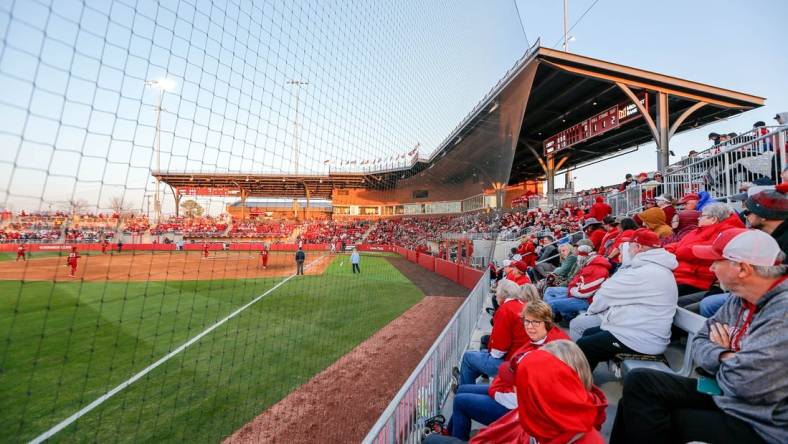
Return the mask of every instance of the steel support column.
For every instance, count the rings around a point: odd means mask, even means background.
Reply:
[[[175,209],[176,217],[179,217],[179,214],[180,202],[182,198],[183,197],[173,190],[173,192],[175,203]]]
[[[249,193],[246,189],[242,188],[240,190],[241,213],[241,219],[243,222],[246,218],[246,202],[249,195]]]
[[[657,146],[657,170],[664,171],[670,162],[670,152],[669,148],[670,132],[668,94],[663,92],[657,92],[657,125],[658,137],[655,141]]]

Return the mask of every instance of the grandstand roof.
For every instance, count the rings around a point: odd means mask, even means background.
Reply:
[[[618,84],[626,85],[636,95],[648,94],[648,112],[656,122],[656,93],[669,93],[668,105],[671,124],[701,101],[707,104],[695,110],[676,128],[676,134],[765,105],[765,98],[578,55],[541,47],[536,43],[477,105],[428,159],[420,159],[409,167],[379,172],[331,173],[324,175],[299,175],[153,172],[155,176],[174,187],[229,187],[246,189],[249,197],[305,197],[307,188],[312,198],[330,199],[333,188],[363,188],[372,189],[450,187],[462,190],[461,184],[478,184],[477,189],[490,189],[495,182],[515,183],[544,177],[544,172],[534,152],[544,160],[542,145],[544,140],[615,105],[632,102]],[[647,121],[641,116],[572,146],[558,154],[566,158],[563,168],[581,165],[654,140]]]
[[[526,145],[536,141],[540,155],[543,140],[616,104],[627,101],[627,96],[615,83],[620,82],[635,91],[648,92],[650,116],[655,116],[657,104],[654,98],[656,92],[669,93],[669,112],[671,124],[683,113],[700,101],[709,104],[696,110],[678,126],[676,133],[699,127],[764,105],[765,99],[761,97],[583,56],[539,47],[533,56],[521,66],[533,63],[538,64],[528,100],[511,173],[510,183],[542,175],[543,171]],[[575,145],[560,154],[570,156],[564,166],[575,166],[632,147],[652,141],[653,137],[645,120],[641,117],[613,130]],[[522,69],[513,75],[521,75]]]
[[[215,188],[242,189],[246,191],[249,197],[273,197],[302,198],[307,195],[306,191],[308,188],[310,197],[316,199],[330,199],[332,188],[358,188],[371,187],[376,182],[370,175],[359,173],[343,173],[324,175],[286,175],[243,173],[181,173],[153,172],[154,176],[173,187]]]

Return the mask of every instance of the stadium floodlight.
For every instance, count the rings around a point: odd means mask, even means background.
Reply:
[[[161,170],[161,164],[160,160],[161,154],[160,144],[161,140],[161,115],[163,98],[165,92],[174,90],[177,84],[174,80],[166,78],[161,78],[157,79],[144,81],[144,86],[160,90],[159,98],[156,109],[156,121],[154,147],[156,158],[156,172],[154,209],[157,226],[160,221],[161,215],[160,186],[160,180],[158,175]]]

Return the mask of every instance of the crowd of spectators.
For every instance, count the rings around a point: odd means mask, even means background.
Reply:
[[[281,239],[289,237],[295,229],[296,225],[292,223],[287,223],[283,221],[263,221],[249,220],[247,221],[233,221],[228,234],[232,238],[272,238]]]
[[[454,373],[456,394],[451,418],[443,431],[447,436],[429,435],[427,443],[468,441],[471,419],[487,426],[471,442],[527,442],[528,437],[540,442],[601,442],[599,413],[607,403],[603,393],[593,385],[592,372],[600,363],[623,357],[659,360],[671,342],[682,340],[671,329],[679,306],[709,318],[694,339],[691,357],[699,368],[695,376],[685,377],[651,368],[637,368],[627,374],[611,434],[610,443],[651,442],[788,442],[788,329],[788,290],[785,249],[788,245],[788,186],[781,185],[765,190],[754,190],[744,196],[740,211],[706,196],[690,193],[677,202],[665,195],[633,217],[611,218],[602,200],[595,209],[565,209],[533,214],[540,227],[534,236],[527,236],[500,267],[490,266],[496,284],[491,333],[478,351],[467,351]],[[550,353],[566,364],[566,381],[542,374],[548,370],[539,366]],[[559,236],[567,222],[580,225],[584,237]],[[563,359],[552,351],[559,343],[564,349],[572,359]],[[568,419],[560,413],[566,410],[579,414]],[[543,267],[551,257],[558,261]],[[571,341],[561,336],[565,328]]]
[[[352,244],[359,243],[367,231],[370,227],[372,222],[364,220],[354,221],[339,221],[324,220],[305,223],[301,231],[301,238],[305,244],[324,244],[340,242],[344,241],[347,244]]]

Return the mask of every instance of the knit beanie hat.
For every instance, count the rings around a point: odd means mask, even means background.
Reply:
[[[752,213],[769,220],[784,220],[788,219],[788,196],[786,193],[788,187],[781,184],[774,190],[770,190],[762,191],[749,197],[745,202],[745,207]]]

